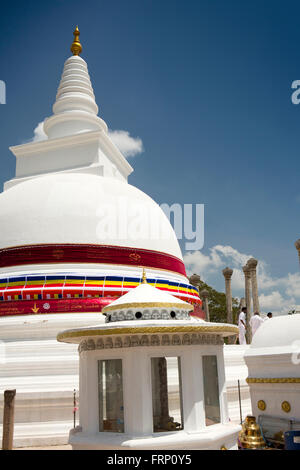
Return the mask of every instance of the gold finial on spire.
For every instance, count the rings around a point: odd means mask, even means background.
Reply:
[[[79,39],[80,32],[79,31],[78,27],[77,25],[73,33],[74,37],[73,43],[72,43],[71,47],[71,51],[73,54],[74,55],[80,55],[80,54],[82,51],[82,46]]]
[[[142,280],[142,284],[147,284],[147,281],[145,268],[143,268]]]

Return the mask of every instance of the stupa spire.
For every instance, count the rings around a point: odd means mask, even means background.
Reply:
[[[142,284],[147,284],[147,280],[145,267],[144,269],[143,267],[142,280]]]
[[[53,115],[44,122],[44,131],[50,139],[92,131],[102,131],[107,132],[107,126],[105,122],[97,116],[98,110],[86,62],[78,55],[82,52],[82,47],[79,38],[80,33],[77,25],[74,32],[74,40],[71,47],[73,55],[65,61],[63,72],[53,108]]]
[[[78,26],[77,25],[73,33],[74,37],[73,43],[72,43],[71,47],[71,51],[73,54],[74,55],[80,55],[80,54],[82,51],[82,46],[80,42],[79,35],[80,37],[80,32],[78,28]]]

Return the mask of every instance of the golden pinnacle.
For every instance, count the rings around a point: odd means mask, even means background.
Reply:
[[[74,55],[80,55],[80,54],[82,51],[82,46],[79,39],[80,33],[77,25],[73,33],[74,37],[73,43],[72,43],[71,47],[71,51],[73,54]]]
[[[142,280],[142,284],[147,284],[146,272],[144,268],[143,269]]]

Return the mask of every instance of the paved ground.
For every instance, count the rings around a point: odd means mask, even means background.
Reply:
[[[72,450],[72,447],[69,445],[63,445],[61,446],[57,446],[33,447],[13,448],[15,449],[12,450],[48,450],[46,451],[53,450]]]

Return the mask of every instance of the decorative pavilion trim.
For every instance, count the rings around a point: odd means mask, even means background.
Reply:
[[[172,308],[190,311],[194,308],[192,305],[186,305],[183,303],[179,303],[149,302],[136,302],[134,303],[128,303],[112,305],[103,308],[102,313],[105,313],[111,311],[116,311],[124,309],[137,308],[156,308],[154,307],[161,308]]]
[[[300,377],[292,377],[272,378],[252,378],[248,377],[245,381],[249,384],[260,383],[299,383],[300,385]]]
[[[63,332],[58,334],[57,339],[59,341],[63,341],[68,339],[101,336],[123,335],[148,334],[181,333],[204,333],[221,334],[224,336],[229,336],[238,334],[238,327],[233,325],[192,325],[190,326],[164,326],[126,327],[121,327],[97,329],[89,329],[85,330],[83,329]]]

